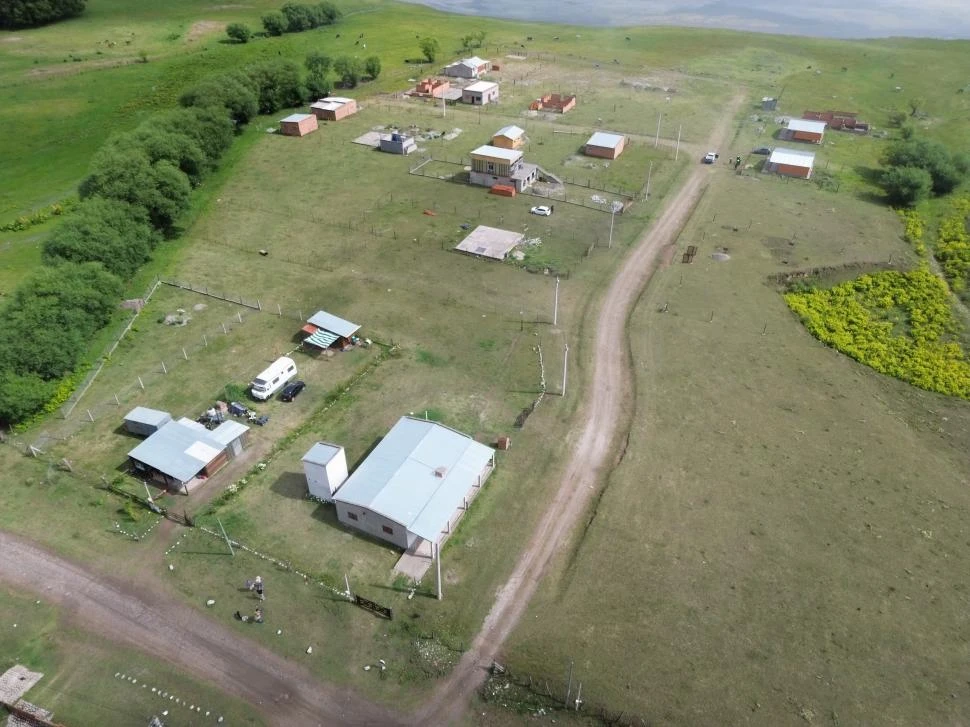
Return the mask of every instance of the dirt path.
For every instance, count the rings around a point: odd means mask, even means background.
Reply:
[[[0,579],[15,588],[31,591],[62,607],[77,624],[165,660],[229,694],[242,699],[258,708],[270,723],[280,725],[400,725],[399,717],[354,695],[350,691],[326,685],[303,668],[246,639],[181,602],[156,592],[143,592],[139,587],[84,569],[19,538],[0,532]]]
[[[615,461],[616,443],[629,426],[629,401],[633,391],[628,346],[616,344],[627,339],[627,321],[638,299],[657,266],[665,246],[674,242],[687,220],[713,172],[713,167],[698,164],[678,193],[667,201],[656,222],[646,230],[628,255],[604,297],[597,322],[590,390],[585,395],[586,402],[576,419],[586,425],[570,445],[573,455],[562,475],[559,491],[544,515],[508,581],[500,591],[477,637],[447,680],[443,682],[414,720],[414,724],[451,724],[460,721],[473,694],[486,679],[487,670],[526,609],[552,559],[565,544],[603,478]],[[744,96],[740,93],[733,98],[707,142],[708,149],[722,149]]]
[[[484,682],[487,669],[524,612],[552,558],[566,542],[616,455],[615,443],[629,420],[628,402],[632,391],[628,345],[617,346],[616,341],[625,341],[628,316],[660,260],[664,247],[675,241],[713,171],[711,167],[698,165],[679,192],[667,202],[657,222],[645,232],[621,267],[604,299],[596,328],[592,382],[578,420],[586,425],[572,441],[573,456],[562,475],[560,488],[506,584],[502,588],[477,637],[449,678],[438,687],[426,705],[408,720],[341,689],[323,684],[305,669],[244,638],[171,597],[89,571],[20,538],[0,532],[0,581],[37,594],[63,607],[82,626],[161,658],[258,707],[272,724],[284,725],[392,725],[396,724],[443,725],[462,720],[474,691]],[[708,142],[707,148],[721,148],[743,96],[735,96]]]

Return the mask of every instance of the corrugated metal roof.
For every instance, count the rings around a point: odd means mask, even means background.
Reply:
[[[155,426],[160,426],[171,419],[171,415],[167,412],[140,406],[137,406],[128,413],[125,417],[125,421],[130,421]]]
[[[287,122],[295,122],[297,123],[305,119],[314,116],[311,114],[306,114],[296,113],[288,116],[280,120],[280,123]]]
[[[478,81],[467,86],[464,90],[467,91],[482,93],[491,89],[497,87],[497,83],[486,81]]]
[[[403,525],[411,532],[427,540],[436,542],[450,520],[493,457],[492,449],[455,430],[434,422],[403,416],[347,480],[335,496],[335,500],[367,508]]]
[[[321,101],[311,104],[310,109],[319,109],[329,111],[335,111],[340,108],[343,104],[334,102],[327,100],[329,101]]]
[[[333,457],[337,455],[343,448],[341,446],[323,442],[316,442],[301,460],[312,464],[325,465],[329,463]]]
[[[822,121],[815,121],[800,119],[790,119],[787,126],[788,130],[795,131],[813,133],[823,133],[826,127],[826,123]]]
[[[625,136],[603,132],[596,132],[587,140],[587,145],[589,145],[606,148],[615,148],[623,142]]]
[[[489,145],[484,145],[472,150],[471,155],[479,155],[497,158],[512,162],[516,161],[522,157],[523,153],[519,150],[506,149]]]
[[[210,436],[224,448],[241,437],[249,431],[250,427],[234,420],[226,420],[219,424],[220,425],[210,432]]]
[[[335,333],[339,336],[346,337],[352,336],[360,327],[359,325],[338,317],[322,310],[317,312],[308,319],[308,323],[312,324],[322,329]]]
[[[503,136],[513,140],[521,137],[526,133],[523,129],[514,125],[509,125],[496,132],[495,136]]]
[[[473,56],[473,57],[461,60],[460,63],[474,69],[479,67],[479,66],[488,64],[488,61],[477,56]]]
[[[808,168],[811,169],[814,163],[815,154],[812,152],[782,148],[777,148],[770,154],[769,161],[770,164],[778,164]]]
[[[128,453],[131,458],[143,463],[183,483],[190,480],[222,451],[223,447],[219,442],[212,438],[203,426],[203,433],[181,422],[171,421],[164,425]]]

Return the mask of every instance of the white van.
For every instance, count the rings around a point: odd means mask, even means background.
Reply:
[[[269,398],[298,373],[294,361],[287,357],[280,357],[254,379],[251,383],[251,392],[253,397],[258,400],[265,400]]]

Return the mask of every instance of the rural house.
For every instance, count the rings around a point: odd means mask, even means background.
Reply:
[[[815,154],[811,152],[781,148],[776,148],[765,163],[763,171],[788,176],[806,179],[810,178],[813,169]]]
[[[321,310],[312,315],[300,331],[307,334],[302,343],[324,350],[333,347],[344,348],[351,345],[356,333],[361,327],[357,324],[353,323]]]
[[[415,96],[438,98],[443,97],[450,87],[450,83],[448,80],[431,78],[426,78],[417,83],[413,92]]]
[[[425,541],[437,547],[446,540],[495,467],[494,451],[464,434],[436,422],[403,416],[333,495],[338,519],[341,523],[404,549],[415,550]]]
[[[510,125],[502,128],[493,135],[491,142],[492,146],[507,149],[517,149],[525,144],[525,131],[519,127],[514,125]]]
[[[816,121],[801,119],[790,119],[782,136],[787,140],[800,141],[819,144],[823,141],[826,124],[824,121]]]
[[[516,192],[521,192],[537,180],[538,166],[523,162],[523,153],[518,150],[508,149],[487,145],[482,145],[471,152],[471,170],[469,180],[471,184],[490,187],[497,185],[509,186]]]
[[[499,87],[497,83],[485,81],[478,81],[464,88],[462,92],[462,102],[467,104],[478,105],[483,105],[497,101],[499,96]]]
[[[575,95],[546,94],[537,99],[530,104],[530,110],[535,111],[544,111],[563,114],[571,110],[576,106],[577,100]]]
[[[414,138],[405,134],[396,131],[389,134],[381,134],[379,141],[379,148],[382,152],[405,155],[417,150],[417,146]]]
[[[447,76],[471,79],[477,79],[489,71],[491,66],[489,61],[476,56],[470,58],[459,60],[444,67],[442,73]]]
[[[174,491],[187,493],[203,483],[236,456],[242,452],[247,442],[249,427],[233,420],[224,421],[215,429],[211,431],[199,423],[186,418],[165,423],[146,439],[127,453],[134,474],[143,476]]]
[[[475,256],[499,260],[504,260],[515,247],[523,242],[524,234],[483,225],[479,225],[455,247],[455,250]]]
[[[318,129],[317,117],[312,114],[300,114],[296,113],[286,117],[280,120],[280,134],[301,137]]]
[[[584,147],[584,154],[588,156],[609,159],[615,159],[623,152],[626,141],[626,136],[602,132],[595,132],[589,139]]]
[[[311,111],[317,119],[332,121],[336,121],[357,113],[358,107],[354,99],[341,97],[327,97],[314,103],[310,107]]]

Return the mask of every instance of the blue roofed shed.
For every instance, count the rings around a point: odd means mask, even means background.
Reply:
[[[423,541],[440,545],[448,536],[494,468],[494,450],[464,434],[439,423],[405,416],[401,418],[334,495],[338,518],[342,523],[406,549],[414,549]]]

